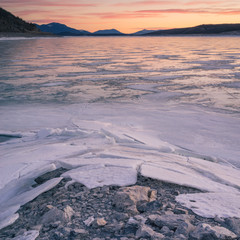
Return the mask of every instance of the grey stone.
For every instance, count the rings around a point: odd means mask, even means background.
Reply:
[[[133,233],[135,235],[138,228],[139,228],[140,222],[135,219],[131,217],[125,225],[124,232],[125,234],[129,234]]]
[[[190,234],[188,233],[192,231],[196,228],[188,221],[184,222],[180,223],[180,224],[177,228],[175,232],[175,235],[178,236],[182,235],[187,237]]]
[[[186,214],[187,215],[188,214],[188,210],[182,208],[178,208],[178,207],[174,209],[173,212],[175,214]]]
[[[111,216],[118,221],[123,221],[128,219],[129,217],[127,213],[126,213],[119,212],[115,213]]]
[[[124,225],[124,223],[120,222],[121,223],[116,223],[108,224],[104,226],[104,230],[111,233],[115,233],[121,231],[119,230],[123,229]]]
[[[84,224],[89,227],[94,221],[95,220],[93,216],[90,216],[89,218],[84,221]]]
[[[137,210],[141,213],[149,211],[154,211],[152,210],[156,211],[162,208],[163,204],[158,201],[153,201],[149,202],[143,201],[141,201],[137,203]]]
[[[144,202],[150,202],[156,200],[156,191],[152,190],[148,187],[140,186],[135,186],[131,187],[124,187],[119,189],[113,200],[113,205],[120,211],[126,211],[133,214],[138,214],[138,211],[136,207],[137,203],[141,201]]]
[[[229,230],[223,227],[216,226],[212,227],[211,225],[203,223],[200,223],[192,233],[190,233],[190,236],[192,240],[203,240],[207,239],[212,240],[218,240],[223,239],[221,240],[228,239],[233,239],[237,237],[238,236]]]
[[[88,236],[89,232],[84,229],[71,229],[70,233],[71,237],[76,238],[74,239],[78,239],[80,238],[81,240],[81,237],[85,237]]]
[[[65,211],[59,210],[59,209],[55,207],[51,208],[48,212],[43,215],[40,221],[43,224],[48,224],[53,223],[58,221],[62,222],[66,222],[70,221],[73,214],[73,211],[71,207],[69,206],[68,206],[63,210]]]
[[[162,226],[167,226],[170,230],[174,230],[174,231],[182,224],[186,222],[189,222],[191,218],[187,215],[180,215],[172,214],[170,215],[151,215],[147,218],[151,225],[152,224],[159,227],[160,228],[164,227]]]
[[[228,228],[232,231],[239,236],[240,236],[240,218],[227,218],[226,220],[225,218],[225,223]]]
[[[160,233],[161,233],[166,236],[172,236],[174,232],[167,227],[168,226],[163,226],[160,231]]]
[[[175,204],[170,202],[166,204],[165,207],[167,209],[171,209],[172,211],[175,207]]]
[[[142,238],[158,240],[156,239],[163,239],[164,237],[165,236],[160,233],[156,232],[151,228],[148,226],[144,224],[141,224],[139,228],[136,233],[136,238],[138,239]]]

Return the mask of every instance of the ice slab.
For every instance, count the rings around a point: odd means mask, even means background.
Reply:
[[[107,156],[102,158],[98,157],[76,158],[70,158],[61,160],[58,164],[62,167],[64,168],[71,169],[83,166],[91,165],[93,166],[101,164],[105,166],[112,167],[131,168],[136,169],[144,162],[141,160],[136,160],[132,159],[122,158],[112,157],[114,156],[108,157]]]
[[[216,175],[207,169],[203,169],[198,163],[197,165],[198,159],[190,158],[185,158],[172,154],[172,160],[169,156],[161,159],[158,159],[153,162],[148,162],[144,163],[141,167],[141,174],[144,176],[157,179],[168,182],[191,187],[199,189],[204,191],[215,192],[238,192],[238,189],[235,188],[235,186],[240,184],[239,177],[239,171],[229,167],[223,165],[221,169],[221,164],[215,164],[216,168],[223,174]],[[232,178],[228,177],[229,173],[225,171],[227,170],[233,173]],[[214,165],[214,163],[208,162],[210,164]],[[234,178],[234,177],[236,178],[236,183]]]
[[[137,172],[136,170],[132,168],[121,167],[111,166],[113,167],[102,165],[104,164],[98,164],[100,165],[96,165],[90,166],[92,165],[82,167],[72,170],[69,171],[62,174],[62,177],[69,178],[84,185],[89,188],[101,187],[105,185],[109,185],[124,186],[135,184],[137,180]]]
[[[223,218],[235,217],[240,218],[240,192],[238,193],[226,193],[223,192],[219,193],[208,193],[186,194],[182,194],[176,197],[176,200],[180,203],[202,217],[213,218],[216,216]]]
[[[4,201],[1,205],[0,203],[0,208],[1,210],[6,209],[6,210],[0,213],[0,229],[11,224],[18,218],[18,214],[16,214],[16,212],[20,207],[21,206],[28,202],[32,200],[42,193],[47,191],[51,189],[57,185],[62,179],[61,177],[59,178],[55,178],[48,181],[39,186],[28,191],[26,191],[12,198],[7,201]]]
[[[17,205],[6,209],[2,209],[0,215],[0,229],[1,229],[7,226],[12,224],[13,223],[18,219],[19,215],[20,214],[16,213],[20,207],[21,206]]]
[[[13,240],[35,240],[39,235],[39,231],[35,230],[29,230],[31,231],[26,231],[23,235],[19,236],[13,238]]]
[[[41,162],[23,163],[23,162],[12,164],[11,162],[9,163],[3,164],[0,168],[1,173],[0,180],[0,204],[5,201],[7,201],[18,194],[19,194],[28,190],[31,185],[34,184],[34,180],[36,177],[41,175],[47,172],[52,171],[56,169],[56,165],[52,163]]]

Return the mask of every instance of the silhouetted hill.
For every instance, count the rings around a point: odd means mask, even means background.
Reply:
[[[15,16],[2,8],[0,8],[0,32],[4,32],[21,33],[40,33],[40,32],[34,24],[30,23],[28,23],[20,18]]]
[[[240,33],[240,24],[210,24],[208,25],[201,25],[193,27],[187,28],[180,28],[165,30],[160,30],[145,34],[146,35],[180,35],[199,34],[228,34],[226,33],[233,34],[237,34],[239,30],[239,35]]]
[[[93,33],[93,35],[103,36],[107,36],[122,35],[126,35],[124,34],[119,31],[115,29],[108,29],[106,30],[99,30]]]
[[[52,23],[40,25],[36,25],[42,32],[46,32],[55,34],[65,36],[75,36],[90,35],[91,33],[87,31],[83,30],[78,30],[59,23],[54,22]]]
[[[133,35],[142,35],[147,34],[153,32],[154,32],[154,30],[150,30],[145,29],[141,30],[132,34]]]

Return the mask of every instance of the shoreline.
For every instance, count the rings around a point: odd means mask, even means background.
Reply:
[[[0,32],[0,39],[3,38],[15,38],[22,37],[26,38],[43,37],[60,37],[58,38],[65,37],[95,37],[99,38],[104,37],[240,37],[240,33],[238,34],[227,34],[229,33],[223,34],[186,34],[160,35],[134,35],[130,34],[118,35],[62,35],[47,33],[46,32],[38,33],[32,32],[34,33],[26,32],[28,33],[8,32]]]
[[[0,38],[15,38],[22,37],[26,38],[41,37],[62,37],[57,35],[56,35],[48,33],[40,33],[32,32],[22,33],[18,32],[20,33],[14,32],[0,32]]]
[[[124,187],[114,186],[106,186],[89,189],[80,183],[71,183],[71,179],[62,179],[58,185],[48,191],[41,194],[33,200],[22,206],[18,212],[19,216],[15,223],[0,230],[0,239],[25,239],[17,237],[32,236],[28,239],[44,240],[51,239],[75,239],[88,240],[93,239],[97,240],[110,239],[119,240],[136,239],[194,239],[239,239],[240,233],[240,218],[207,218],[201,217],[179,203],[175,199],[179,194],[200,193],[201,191],[196,189],[149,178],[138,175],[136,184]],[[35,179],[36,187],[54,178],[60,177],[67,169],[60,168],[51,172],[49,172]]]

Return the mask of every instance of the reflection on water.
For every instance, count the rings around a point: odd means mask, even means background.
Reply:
[[[240,110],[240,50],[238,37],[94,37],[68,37],[70,38],[14,40],[10,41],[0,41],[0,103],[13,102],[39,102],[43,103],[54,102],[66,103],[93,102],[103,101],[108,102],[117,101],[124,102],[135,101],[144,96],[153,99],[155,95],[161,96],[160,100],[176,103],[190,103],[236,111]]]

